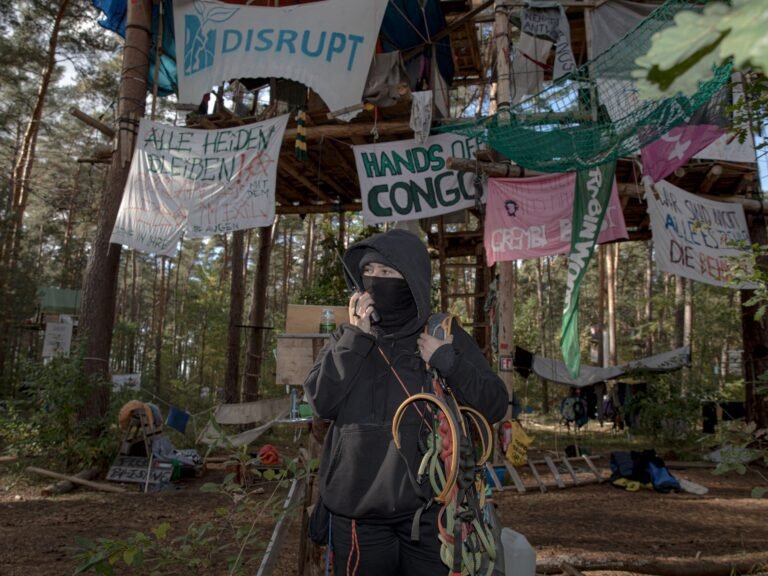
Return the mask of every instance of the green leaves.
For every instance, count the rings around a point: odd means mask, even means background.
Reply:
[[[649,51],[635,60],[637,67],[633,73],[641,99],[658,99],[671,96],[679,92],[690,95],[696,92],[700,83],[712,77],[713,69],[732,59],[736,68],[755,67],[768,72],[768,37],[763,33],[768,27],[768,4],[763,0],[733,0],[732,5],[717,3],[708,5],[702,13],[683,11],[674,16],[674,25],[654,35]]]

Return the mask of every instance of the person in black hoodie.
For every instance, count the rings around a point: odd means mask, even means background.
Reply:
[[[475,342],[454,320],[450,336],[443,341],[423,331],[430,316],[431,263],[425,245],[411,232],[396,229],[370,237],[351,246],[344,255],[345,263],[365,292],[354,292],[349,301],[350,323],[341,324],[321,351],[304,384],[307,397],[317,416],[332,421],[325,440],[319,471],[321,502],[331,512],[330,529],[335,576],[416,576],[445,575],[449,568],[441,562],[437,525],[438,505],[424,506],[433,495],[428,481],[417,485],[415,477],[422,456],[418,444],[428,430],[417,410],[408,407],[400,425],[401,451],[394,446],[391,427],[395,411],[406,398],[420,392],[432,392],[432,380],[427,363],[441,375],[460,403],[478,410],[492,424],[504,417],[508,400],[507,389],[488,364]],[[378,313],[379,321],[372,324],[373,309]]]

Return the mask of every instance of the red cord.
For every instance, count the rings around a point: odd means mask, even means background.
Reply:
[[[353,518],[351,522],[351,538],[352,540],[349,553],[346,572],[347,576],[354,576],[356,575],[359,564],[360,557],[359,544],[356,531],[356,522]],[[350,573],[350,566],[352,559],[353,553],[356,553],[356,558],[354,567]]]

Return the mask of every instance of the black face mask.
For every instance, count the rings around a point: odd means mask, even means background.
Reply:
[[[387,333],[395,332],[417,316],[417,307],[410,288],[405,280],[400,278],[386,278],[370,276],[363,276],[363,285],[365,289],[373,298],[375,308],[381,317],[380,321],[377,325]]]

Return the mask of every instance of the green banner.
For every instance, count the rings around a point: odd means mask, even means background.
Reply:
[[[614,184],[615,162],[611,162],[577,173],[573,212],[573,218],[567,276],[567,281],[560,340],[560,345],[564,361],[572,379],[578,377],[580,369],[579,318],[579,302],[580,286],[593,252],[604,218]]]

